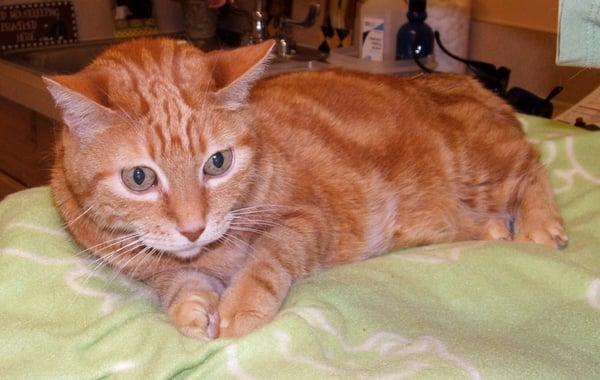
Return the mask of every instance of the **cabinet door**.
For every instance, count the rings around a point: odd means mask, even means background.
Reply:
[[[52,147],[54,139],[53,122],[49,119],[29,109],[4,98],[0,98],[0,171],[29,187],[42,185],[48,183],[52,161]]]
[[[0,171],[0,201],[6,196],[12,193],[25,189],[26,187],[22,184],[16,181]]]

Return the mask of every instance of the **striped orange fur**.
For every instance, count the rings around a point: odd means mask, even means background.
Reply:
[[[337,265],[386,253],[394,248],[471,239],[506,239],[564,247],[567,239],[548,181],[533,147],[527,142],[512,109],[473,80],[463,76],[445,75],[395,78],[338,71],[296,73],[261,79],[273,42],[227,51],[202,53],[189,44],[167,39],[129,41],[109,49],[78,74],[45,78],[66,124],[57,143],[52,182],[54,200],[76,241],[112,266],[151,285],[157,292],[171,321],[185,334],[197,337],[242,336],[274,318],[295,279]]]

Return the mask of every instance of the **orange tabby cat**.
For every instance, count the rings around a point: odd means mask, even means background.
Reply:
[[[561,249],[568,241],[547,179],[534,149],[525,139],[519,123],[508,106],[471,79],[456,74],[394,78],[339,71],[306,72],[261,79],[273,42],[204,54],[185,42],[160,39],[131,41],[109,49],[79,74],[45,78],[66,125],[58,141],[52,186],[55,201],[76,240],[112,266],[149,284],[157,291],[172,323],[182,332],[193,337],[242,336],[274,318],[295,279],[338,264],[361,260],[401,247],[474,239],[498,239],[540,243]]]

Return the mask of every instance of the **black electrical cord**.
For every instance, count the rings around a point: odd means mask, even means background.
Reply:
[[[442,43],[439,31],[434,31],[435,40],[443,53],[456,60],[465,64],[469,70],[482,85],[506,100],[510,104],[519,112],[545,117],[551,117],[553,110],[553,106],[551,100],[563,90],[562,86],[557,86],[550,92],[546,98],[542,98],[528,91],[518,87],[514,87],[507,91],[510,74],[510,70],[504,66],[497,67],[490,63],[465,59],[458,56],[449,51]],[[417,51],[413,45],[413,59],[417,66],[425,73],[438,73],[424,64],[418,56]]]
[[[439,73],[428,67],[420,61],[419,57],[415,54],[413,54],[413,59],[417,66],[423,71],[429,74],[434,73]]]

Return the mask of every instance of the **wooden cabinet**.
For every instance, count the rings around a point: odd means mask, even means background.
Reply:
[[[25,185],[17,181],[12,178],[1,172],[0,173],[0,200],[6,196],[12,193],[25,189],[26,187]]]
[[[48,118],[32,110],[22,106],[5,98],[0,98],[0,199],[11,193],[27,188],[47,184],[49,180],[53,157],[52,153],[55,131],[55,122]]]

